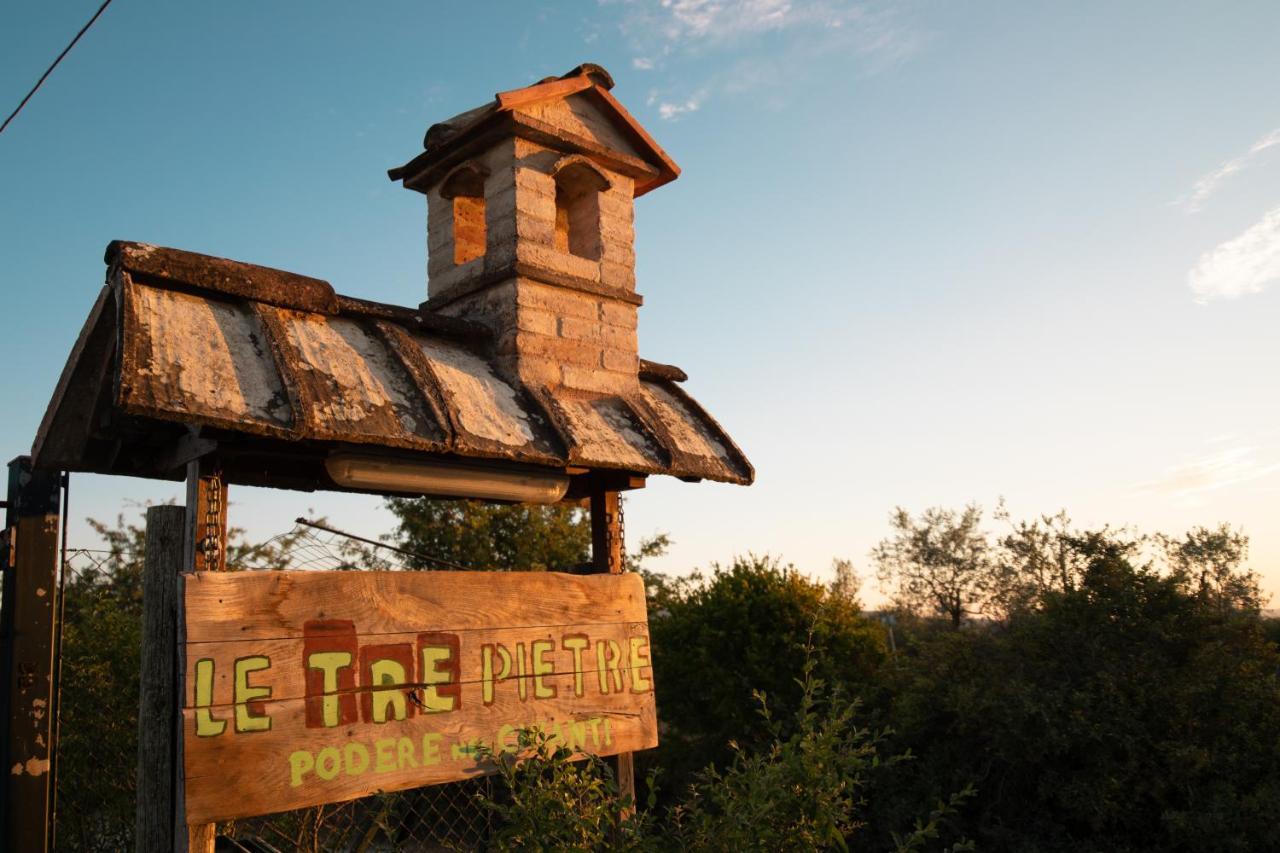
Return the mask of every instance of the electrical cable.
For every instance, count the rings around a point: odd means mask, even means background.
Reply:
[[[0,126],[0,134],[2,134],[12,121],[15,118],[62,60],[103,13],[113,0],[105,0],[92,17],[81,29],[46,70],[28,93]]]

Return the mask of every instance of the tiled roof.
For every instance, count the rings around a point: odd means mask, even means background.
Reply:
[[[403,165],[389,170],[389,177],[412,189],[420,188],[467,156],[471,144],[485,144],[490,135],[503,136],[515,134],[539,141],[553,136],[558,147],[603,159],[610,167],[635,179],[635,197],[640,196],[675,179],[681,170],[665,151],[611,93],[614,83],[608,71],[598,65],[588,63],[576,67],[561,77],[549,77],[527,87],[499,93],[489,102],[432,125],[424,137],[424,152]],[[590,139],[537,119],[535,105],[578,95],[593,100],[617,131],[634,147],[635,157],[593,144]]]
[[[676,368],[642,362],[638,394],[624,398],[517,385],[496,368],[485,329],[464,321],[337,295],[327,282],[272,269],[165,248],[116,241],[108,248],[109,279],[74,349],[32,450],[37,465],[71,470],[178,478],[183,442],[215,440],[237,460],[228,475],[241,481],[279,484],[282,474],[296,473],[298,487],[328,488],[316,461],[335,448],[360,446],[400,453],[485,459],[535,466],[655,474],[747,484],[754,478],[751,466],[726,433],[678,384],[684,374]]]

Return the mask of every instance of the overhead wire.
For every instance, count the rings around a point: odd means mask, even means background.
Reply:
[[[31,99],[54,70],[81,38],[94,24],[112,2],[112,0],[105,0],[94,14],[45,71],[33,87],[0,126],[0,135],[5,130]]]

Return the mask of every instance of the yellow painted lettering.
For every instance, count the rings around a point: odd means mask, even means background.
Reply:
[[[563,636],[562,643],[563,647],[571,651],[573,663],[574,687],[575,696],[580,697],[584,696],[584,671],[582,658],[584,649],[590,644],[586,635],[577,634]]]
[[[375,741],[375,771],[381,773],[394,771],[396,767],[396,759],[395,755],[396,739],[392,738],[384,738]]]
[[[586,721],[591,730],[592,742],[597,749],[601,746],[601,739],[600,728],[601,718],[597,717],[592,717]]]
[[[425,685],[423,707],[428,713],[449,712],[455,710],[457,699],[456,695],[441,695],[438,686],[448,684],[452,681],[448,669],[441,671],[437,664],[447,663],[451,659],[452,649],[448,646],[427,645],[421,648],[421,679]]]
[[[339,690],[338,670],[352,664],[352,656],[350,652],[315,652],[308,657],[307,666],[311,669],[319,669],[323,674],[323,693],[322,704],[323,726],[328,727],[337,727],[340,722]]]
[[[612,745],[612,731],[611,720],[608,718],[604,718],[603,722],[604,736],[604,741],[606,746]]]
[[[409,737],[400,737],[397,742],[397,757],[399,769],[403,770],[407,767],[417,767],[417,762],[414,755],[414,743]]]
[[[545,655],[553,651],[554,645],[551,640],[534,640],[531,645],[534,696],[539,699],[554,698],[557,694],[556,686],[545,684],[545,676],[554,673],[554,664],[550,661],[546,660]]]
[[[482,646],[481,661],[482,698],[485,705],[491,705],[495,697],[495,682],[508,678],[511,673],[512,660],[509,651],[500,644],[487,644]],[[495,668],[495,655],[496,655],[499,666]]]
[[[210,737],[219,735],[226,729],[226,721],[213,718],[211,711],[214,675],[214,663],[212,659],[204,658],[196,661],[195,684],[195,704],[196,734],[200,737]]]
[[[291,787],[297,787],[301,785],[305,774],[311,771],[314,766],[314,759],[311,753],[305,750],[298,750],[289,755]]]
[[[516,733],[517,727],[509,724],[505,724],[499,729],[497,734],[495,747],[500,751],[513,752],[518,750],[518,743],[513,737]]]
[[[631,681],[631,692],[636,693],[645,693],[650,691],[652,687],[651,682],[644,672],[644,669],[650,666],[648,654],[648,637],[630,637],[629,642],[629,665]]]
[[[620,668],[622,653],[619,644],[613,640],[597,640],[596,647],[597,669],[600,691],[603,695],[612,692],[621,692],[623,688],[623,678]],[[613,687],[610,691],[609,676],[612,676]]]
[[[393,713],[392,719],[403,720],[407,717],[407,702],[403,691],[398,688],[407,682],[405,667],[399,662],[393,659],[379,659],[373,661],[369,668],[374,689],[371,694],[372,706],[372,718],[374,723],[384,723],[388,721],[387,708],[391,705]]]
[[[252,656],[235,660],[234,668],[235,731],[240,732],[269,731],[271,727],[271,718],[267,715],[256,715],[251,712],[248,702],[270,698],[272,690],[268,687],[254,686],[249,685],[249,674],[270,668],[270,660],[264,656]]]
[[[370,755],[368,750],[363,744],[356,742],[350,742],[345,745],[343,749],[345,770],[348,776],[357,776],[363,773],[368,769],[370,762]]]
[[[441,733],[425,733],[422,739],[422,766],[427,767],[434,766],[440,762],[439,743],[442,738]]]
[[[337,776],[341,768],[341,755],[338,749],[334,747],[325,747],[317,754],[315,762],[315,773],[321,780],[330,781]]]
[[[525,646],[523,642],[517,642],[515,651],[516,663],[517,690],[519,698],[522,702],[527,700],[528,696],[528,683],[526,677],[528,673],[528,667]]]
[[[575,751],[579,751],[586,743],[586,731],[587,727],[585,722],[575,720],[566,727],[570,729],[572,740],[568,747]]]

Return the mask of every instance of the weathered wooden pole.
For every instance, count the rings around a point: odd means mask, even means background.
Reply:
[[[140,698],[136,850],[142,851],[183,850],[198,853],[214,850],[216,824],[187,825],[185,819],[182,715],[185,663],[182,652],[184,622],[180,573],[226,568],[226,485],[215,462],[207,457],[188,463],[187,505],[153,507],[148,510],[144,578],[144,607]]]
[[[593,570],[598,573],[621,574],[624,570],[624,546],[620,510],[621,497],[618,491],[598,487],[592,489],[590,500],[590,514],[592,533],[592,546]],[[632,752],[617,754],[612,760],[620,793],[635,799],[634,764]]]
[[[187,464],[187,506],[188,510],[185,543],[184,571],[225,571],[227,538],[227,486],[216,458],[206,455]],[[183,800],[183,766],[178,763],[178,820],[185,828],[185,833],[179,830],[187,844],[188,853],[214,853],[216,838],[216,823],[185,825],[185,804]],[[180,653],[177,661],[179,676],[179,697],[185,697],[185,686],[182,682],[186,662]],[[183,730],[180,718],[176,738],[176,752],[181,762]],[[186,642],[182,632],[182,603],[179,599],[179,643]]]
[[[175,657],[178,647],[178,569],[182,566],[186,511],[184,506],[154,506],[147,509],[143,589],[144,593],[141,649],[135,849],[140,852],[175,850],[175,807],[180,755],[175,749],[181,735],[178,671]]]
[[[53,679],[58,611],[57,593],[61,478],[59,472],[33,469],[29,456],[15,458],[9,465],[5,532],[0,563],[3,568],[3,606],[0,621],[3,662],[2,697],[3,755],[3,833],[0,837],[0,850],[48,851],[51,841],[52,775],[50,771],[56,710]]]

